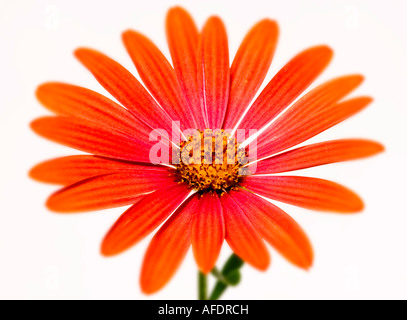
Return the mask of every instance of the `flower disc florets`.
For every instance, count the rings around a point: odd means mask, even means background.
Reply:
[[[245,148],[240,148],[235,138],[230,136],[230,134],[223,130],[218,130],[214,131],[207,129],[203,132],[196,130],[195,134],[189,136],[186,141],[181,142],[179,153],[180,155],[178,164],[176,164],[175,174],[179,177],[181,181],[189,184],[190,188],[200,192],[216,192],[220,194],[236,188],[240,180],[247,170],[242,167],[245,165],[246,153]]]

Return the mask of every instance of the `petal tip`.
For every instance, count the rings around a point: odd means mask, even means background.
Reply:
[[[143,294],[147,295],[151,295],[160,290],[158,289],[156,289],[145,284],[141,283],[140,282],[140,287]]]
[[[41,100],[41,97],[46,89],[49,85],[48,83],[45,83],[38,85],[35,91],[35,94],[38,100]]]
[[[349,76],[352,77],[354,80],[357,86],[361,84],[365,79],[364,75],[359,74],[356,74]]]
[[[100,249],[100,254],[105,257],[110,257],[114,256],[118,254],[118,252],[117,252],[111,248],[106,244],[105,240],[103,240]]]
[[[353,199],[349,199],[349,206],[346,211],[347,213],[351,213],[357,214],[355,213],[360,213],[364,210],[365,206],[364,201],[358,195],[354,193],[353,195]]]
[[[269,267],[271,263],[271,259],[270,254],[268,254],[264,256],[260,259],[254,263],[253,262],[255,261],[249,262],[248,263],[250,264],[255,268],[260,271],[265,272]]]
[[[130,37],[136,34],[137,34],[134,30],[130,29],[126,29],[128,30],[124,30],[121,35],[123,40],[124,41],[128,39]]]
[[[332,60],[334,54],[334,50],[330,47],[327,45],[322,45],[318,47],[321,53],[323,53],[326,58],[327,58],[328,62]]]
[[[270,260],[268,260],[268,261],[258,265],[256,267],[258,270],[263,272],[267,271],[267,270],[270,265]]]
[[[61,213],[63,212],[59,211],[57,207],[55,207],[55,206],[52,202],[48,201],[50,200],[48,199],[45,204],[46,208],[54,213]]]
[[[97,54],[99,53],[95,50],[88,48],[84,47],[80,47],[76,49],[75,49],[73,53],[76,58],[81,62],[82,62],[83,64],[87,57],[88,58],[93,55]]]
[[[167,14],[167,16],[171,14],[177,14],[179,13],[184,14],[188,12],[181,6],[177,5],[176,5],[174,6],[169,8]]]
[[[355,212],[360,212],[364,210],[365,206],[364,202],[360,197],[358,202],[356,202],[355,207]]]
[[[375,142],[377,148],[376,151],[377,153],[381,153],[386,151],[386,150],[385,146],[381,143],[377,142]]]
[[[49,197],[46,201],[45,205],[47,208],[49,210],[55,213],[63,213],[67,211],[64,211],[58,203],[59,202],[55,201],[54,196],[56,194],[54,194],[50,196]]]
[[[164,287],[166,283],[160,284],[154,279],[149,279],[144,276],[143,277],[143,272],[140,277],[139,283],[140,285],[141,290],[144,294],[149,295],[153,294],[157,292]]]
[[[314,252],[311,243],[308,243],[307,249],[304,249],[302,256],[303,256],[303,259],[301,259],[301,262],[297,264],[297,266],[306,271],[310,271],[311,267],[312,268],[314,261]]]
[[[43,118],[39,118],[32,120],[29,124],[30,129],[35,132],[35,133],[40,134],[40,130],[42,119]]]
[[[213,15],[208,18],[205,24],[205,27],[203,28],[214,25],[215,26],[224,28],[224,24],[222,18],[216,15]]]
[[[364,97],[367,102],[368,100],[368,103],[372,103],[374,100],[374,98],[369,96],[365,96],[367,97]]]
[[[41,181],[39,173],[38,173],[40,165],[38,164],[36,165],[29,170],[27,174],[28,174],[28,177],[32,179],[37,181]]]
[[[300,264],[296,265],[305,271],[310,271],[313,265],[313,253],[310,257],[306,257],[304,261]]]
[[[302,269],[303,270],[307,272],[311,272],[310,271],[312,267],[312,265],[309,265],[301,267]]]
[[[198,266],[199,270],[205,275],[208,275],[210,273],[213,268],[214,267]]]
[[[75,49],[73,53],[75,57],[79,58],[84,55],[82,54],[86,54],[87,51],[88,53],[88,49],[87,49],[83,47],[78,47],[80,48]]]
[[[259,27],[260,25],[269,28],[276,28],[278,31],[278,22],[275,20],[268,18],[264,18],[258,22]]]

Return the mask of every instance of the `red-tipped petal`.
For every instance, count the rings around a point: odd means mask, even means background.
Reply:
[[[242,259],[256,268],[263,270],[267,269],[270,262],[270,257],[264,242],[258,232],[254,227],[243,211],[231,197],[226,192],[220,199],[222,205],[225,222],[226,235],[225,237],[227,242],[233,251]]]
[[[206,128],[203,114],[202,113],[198,91],[197,76],[197,53],[199,38],[199,32],[192,18],[187,11],[180,7],[175,7],[170,9],[167,15],[166,24],[167,39],[176,75],[180,86],[184,95],[185,100],[193,114],[197,126],[196,129],[202,130]]]
[[[280,118],[258,138],[257,145],[258,152],[256,157],[259,159],[279,152],[303,142],[343,121],[365,108],[373,100],[369,97],[358,97],[340,103],[334,104],[322,109],[319,109],[311,113],[301,113],[297,114],[291,113],[284,117]]]
[[[323,165],[368,157],[384,151],[384,147],[379,143],[372,141],[361,139],[341,139],[313,144],[288,151],[260,161],[255,164],[256,170],[253,174],[266,174],[286,172]]]
[[[332,58],[333,52],[328,46],[318,46],[305,50],[296,56],[291,60],[275,75],[258,97],[250,108],[238,128],[253,129],[260,129],[269,122],[295,100],[321,73],[327,66]]]
[[[186,255],[191,243],[191,224],[194,213],[187,200],[169,219],[160,229],[153,238],[146,252],[144,259],[140,277],[140,283],[142,291],[147,294],[151,294],[159,290],[166,285],[175,273]]]
[[[358,195],[349,189],[343,186],[331,181],[315,178],[295,176],[249,176],[240,184],[249,190],[267,198],[279,201],[313,210],[328,211],[343,213],[353,213],[361,211],[364,207],[363,202]]]
[[[267,73],[274,55],[278,37],[278,26],[276,22],[268,19],[264,19],[255,25],[248,33],[242,42],[236,54],[231,67],[230,74],[230,93],[226,116],[225,117],[224,128],[233,129],[236,124],[245,110],[249,105],[251,101],[260,87]]]
[[[139,119],[153,129],[161,128],[171,133],[171,119],[159,105],[154,100],[146,90],[133,75],[120,64],[101,53],[91,49],[82,48],[75,51],[75,55],[80,61],[94,76],[99,83]]]
[[[225,229],[222,208],[217,194],[213,194],[205,193],[200,199],[196,198],[192,200],[190,205],[193,206],[193,212],[195,212],[191,236],[194,256],[200,270],[206,274],[212,270],[218,257],[225,237]]]
[[[143,197],[140,201],[125,212],[115,223],[105,237],[103,241],[101,250],[103,255],[110,256],[120,253],[132,246],[156,229],[184,200],[190,192],[187,186],[183,184],[173,184],[170,186],[165,186],[157,191]]]
[[[36,92],[37,97],[42,104],[49,109],[59,115],[66,116],[70,116],[90,121],[96,123],[98,126],[112,128],[126,133],[132,135],[144,135],[151,130],[146,131],[145,125],[130,112],[111,100],[95,92],[88,89],[68,84],[53,82],[40,85]]]
[[[53,159],[40,163],[30,170],[30,176],[34,179],[43,182],[67,185],[92,177],[111,173],[124,172],[130,172],[142,175],[145,171],[149,172],[153,171],[158,172],[168,173],[168,169],[163,166],[156,166],[145,164],[146,165],[122,161],[109,159],[96,156],[86,155],[76,155]]]
[[[198,54],[198,84],[202,108],[208,122],[206,128],[213,129],[220,129],[223,123],[228,101],[230,80],[228,41],[225,28],[223,22],[217,17],[213,17],[208,20],[203,29],[199,43]]]
[[[253,224],[263,238],[268,242],[286,258],[292,263],[299,267],[306,269],[311,267],[313,260],[313,251],[309,240],[302,228],[288,215],[283,211],[269,202],[244,190],[237,192],[232,192],[231,195]]]
[[[163,186],[174,185],[173,178],[169,177],[168,172],[151,171],[141,174],[136,172],[124,173],[115,173],[98,176],[83,180],[60,190],[50,196],[47,202],[47,207],[51,210],[62,213],[79,212],[98,210],[128,205],[136,202],[137,198],[149,192],[155,191]]]
[[[173,121],[180,121],[182,129],[192,128],[196,128],[192,114],[184,102],[182,95],[174,70],[168,61],[158,48],[146,37],[139,33],[134,31],[127,31],[123,33],[123,41],[128,52],[143,82],[154,97],[161,106],[169,115]]]
[[[31,127],[35,132],[44,137],[69,147],[93,154],[118,159],[140,162],[150,162],[149,153],[152,143],[137,137],[129,136],[123,133],[112,130],[99,127],[93,123],[80,119],[64,117],[42,117],[32,122]]]

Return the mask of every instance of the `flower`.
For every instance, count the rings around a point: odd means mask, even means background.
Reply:
[[[332,51],[328,46],[315,46],[296,55],[270,80],[258,97],[254,98],[268,71],[277,44],[278,28],[275,21],[265,19],[256,24],[246,35],[230,66],[227,35],[221,18],[210,17],[200,33],[189,14],[181,7],[169,9],[166,22],[167,35],[173,66],[150,40],[138,32],[128,31],[123,33],[124,44],[143,82],[144,86],[125,68],[105,55],[94,50],[82,48],[75,51],[75,56],[119,103],[83,87],[54,82],[41,85],[37,91],[38,101],[57,115],[42,117],[32,122],[31,127],[38,134],[59,143],[89,153],[53,159],[34,166],[29,175],[39,181],[58,184],[64,187],[50,196],[47,202],[48,209],[63,213],[88,211],[131,205],[116,222],[104,238],[100,251],[108,257],[123,252],[151,233],[163,223],[148,247],[141,272],[141,288],[146,293],[156,292],[168,282],[179,266],[191,245],[199,269],[206,274],[214,267],[224,240],[239,257],[257,269],[265,270],[271,262],[265,242],[270,244],[294,265],[307,270],[312,265],[313,253],[310,241],[300,226],[285,212],[263,197],[314,210],[351,213],[363,210],[363,202],[354,192],[334,182],[310,177],[275,174],[374,155],[384,150],[381,144],[363,139],[348,139],[328,141],[290,149],[353,115],[368,105],[372,99],[366,96],[341,101],[364,80],[360,75],[343,76],[320,85],[296,100],[331,61]],[[237,142],[225,129],[261,129],[268,125],[257,138],[257,158],[250,158],[249,147]],[[168,159],[157,163],[151,163],[151,151],[159,144],[149,139],[153,131],[175,132],[181,133],[188,129],[196,129],[195,134],[185,135],[182,143],[164,135],[160,139],[161,159]],[[249,157],[250,162],[245,164],[237,159]],[[175,162],[175,154],[181,154],[181,161]],[[232,141],[232,149],[227,149],[228,141]],[[215,147],[208,152],[203,146]],[[220,152],[216,147],[220,136]],[[226,159],[232,162],[215,163]],[[206,156],[213,162],[205,163]],[[199,154],[192,153],[196,146]]]

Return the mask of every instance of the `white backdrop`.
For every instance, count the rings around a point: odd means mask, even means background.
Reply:
[[[300,172],[301,174],[330,179],[350,187],[363,197],[366,207],[362,214],[346,216],[314,212],[285,205],[280,205],[301,224],[312,241],[316,256],[313,268],[307,272],[293,267],[272,249],[272,263],[267,272],[259,272],[246,265],[243,270],[243,281],[238,288],[227,291],[223,298],[233,299],[407,299],[407,225],[406,195],[407,125],[406,87],[407,83],[407,3],[403,1],[326,1],[274,1],[269,0],[231,1],[155,1],[110,1],[0,0],[0,162],[0,299],[196,299],[196,269],[191,252],[174,278],[163,290],[151,297],[141,294],[138,281],[142,258],[151,236],[124,254],[113,258],[103,258],[98,251],[105,232],[125,208],[75,215],[60,215],[48,212],[43,203],[55,187],[31,181],[27,175],[28,169],[40,161],[76,152],[39,138],[29,130],[29,121],[47,113],[34,98],[35,89],[42,82],[56,80],[78,84],[108,95],[72,55],[74,48],[85,46],[95,48],[114,58],[135,73],[134,68],[121,42],[121,32],[129,28],[139,30],[151,38],[168,57],[163,20],[169,7],[180,4],[190,11],[200,27],[211,14],[221,15],[227,27],[232,57],[243,37],[255,22],[265,17],[276,19],[280,27],[279,45],[266,82],[296,53],[312,45],[329,44],[335,51],[334,60],[315,85],[334,77],[351,73],[360,73],[366,75],[366,81],[353,95],[371,95],[376,100],[370,107],[351,119],[314,138],[312,142],[345,137],[371,138],[386,145],[386,153],[370,159],[315,168]],[[221,263],[228,257],[230,250],[225,244],[220,259]]]

